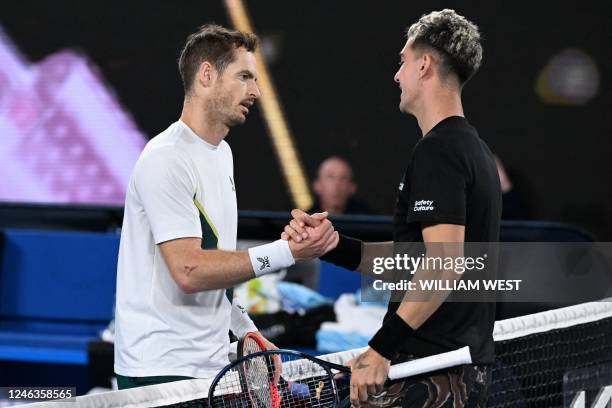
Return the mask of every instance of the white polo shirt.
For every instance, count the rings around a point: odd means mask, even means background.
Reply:
[[[256,329],[246,313],[228,301],[224,290],[212,290],[186,295],[174,281],[160,252],[158,244],[173,239],[188,237],[202,238],[203,248],[232,250],[236,249],[237,221],[236,195],[233,179],[233,161],[231,149],[224,140],[217,146],[208,143],[194,133],[186,124],[179,120],[148,143],[135,166],[127,192],[117,271],[115,367],[116,374],[134,377],[172,375],[200,378],[211,378],[228,363],[229,329],[239,336]]]

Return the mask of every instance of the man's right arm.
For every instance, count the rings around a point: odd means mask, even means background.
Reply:
[[[159,244],[159,248],[171,274],[178,286],[186,293],[195,293],[200,291],[227,288],[255,277],[254,272],[247,251],[201,250],[201,238],[179,238]]]
[[[139,159],[133,174],[135,199],[141,204],[150,226],[153,240],[159,248],[171,274],[179,287],[186,292],[191,293],[205,290],[226,288],[260,275],[278,270],[293,264],[297,260],[319,256],[334,247],[337,242],[337,236],[330,222],[322,223],[311,239],[298,243],[276,242],[252,248],[247,251],[229,251],[201,248],[202,235],[199,210],[194,201],[197,189],[197,177],[192,171],[186,159],[176,150],[171,147],[161,147]],[[261,268],[258,258],[264,261]]]
[[[256,277],[252,260],[252,255],[247,251],[201,250],[201,238],[180,238],[160,243],[159,247],[163,257],[177,285],[186,293],[195,293],[200,291],[227,288]],[[312,231],[310,238],[299,243],[295,242],[281,243],[276,242],[268,245],[288,245],[293,260],[298,261],[317,257],[322,255],[336,246],[339,237],[328,220]],[[279,270],[274,264],[274,258],[269,259],[274,270]]]
[[[372,262],[375,257],[394,257],[394,241],[380,242],[364,242],[358,239],[344,235],[339,235],[339,240],[337,246],[319,259],[329,262],[346,269],[355,271],[368,276],[384,280],[390,280],[393,278],[384,274],[375,274],[372,269]],[[302,242],[305,238],[310,236],[311,231],[318,226],[324,221],[328,221],[326,216],[319,214],[310,215],[298,209],[294,209],[292,212],[293,219],[285,228],[280,238],[290,241]]]

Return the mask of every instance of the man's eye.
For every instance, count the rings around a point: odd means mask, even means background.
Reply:
[[[405,61],[399,61],[398,64],[400,66],[402,66],[404,62]]]

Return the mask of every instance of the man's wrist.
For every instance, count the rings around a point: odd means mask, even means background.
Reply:
[[[256,277],[270,273],[276,272],[282,269],[286,268],[295,264],[295,260],[290,249],[287,241],[280,239],[271,243],[251,248],[248,249],[248,254]]]
[[[392,360],[388,358],[379,353],[378,351],[371,347],[370,347],[369,351],[371,355],[375,356],[374,357],[386,360],[390,362]]]
[[[340,234],[338,243],[335,249],[332,250],[320,258],[321,260],[326,261],[350,270],[356,270],[361,262],[362,254],[362,246],[363,242],[361,240],[346,236],[347,235]]]
[[[414,331],[397,313],[393,313],[383,324],[382,326],[370,341],[369,346],[379,354],[389,360],[393,360],[401,348],[405,345],[406,341],[412,337]]]

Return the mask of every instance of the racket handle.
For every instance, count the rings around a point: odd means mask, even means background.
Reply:
[[[390,367],[388,378],[392,380],[399,379],[434,371],[455,366],[473,363],[468,345],[460,349],[448,352],[430,356],[394,365]]]

